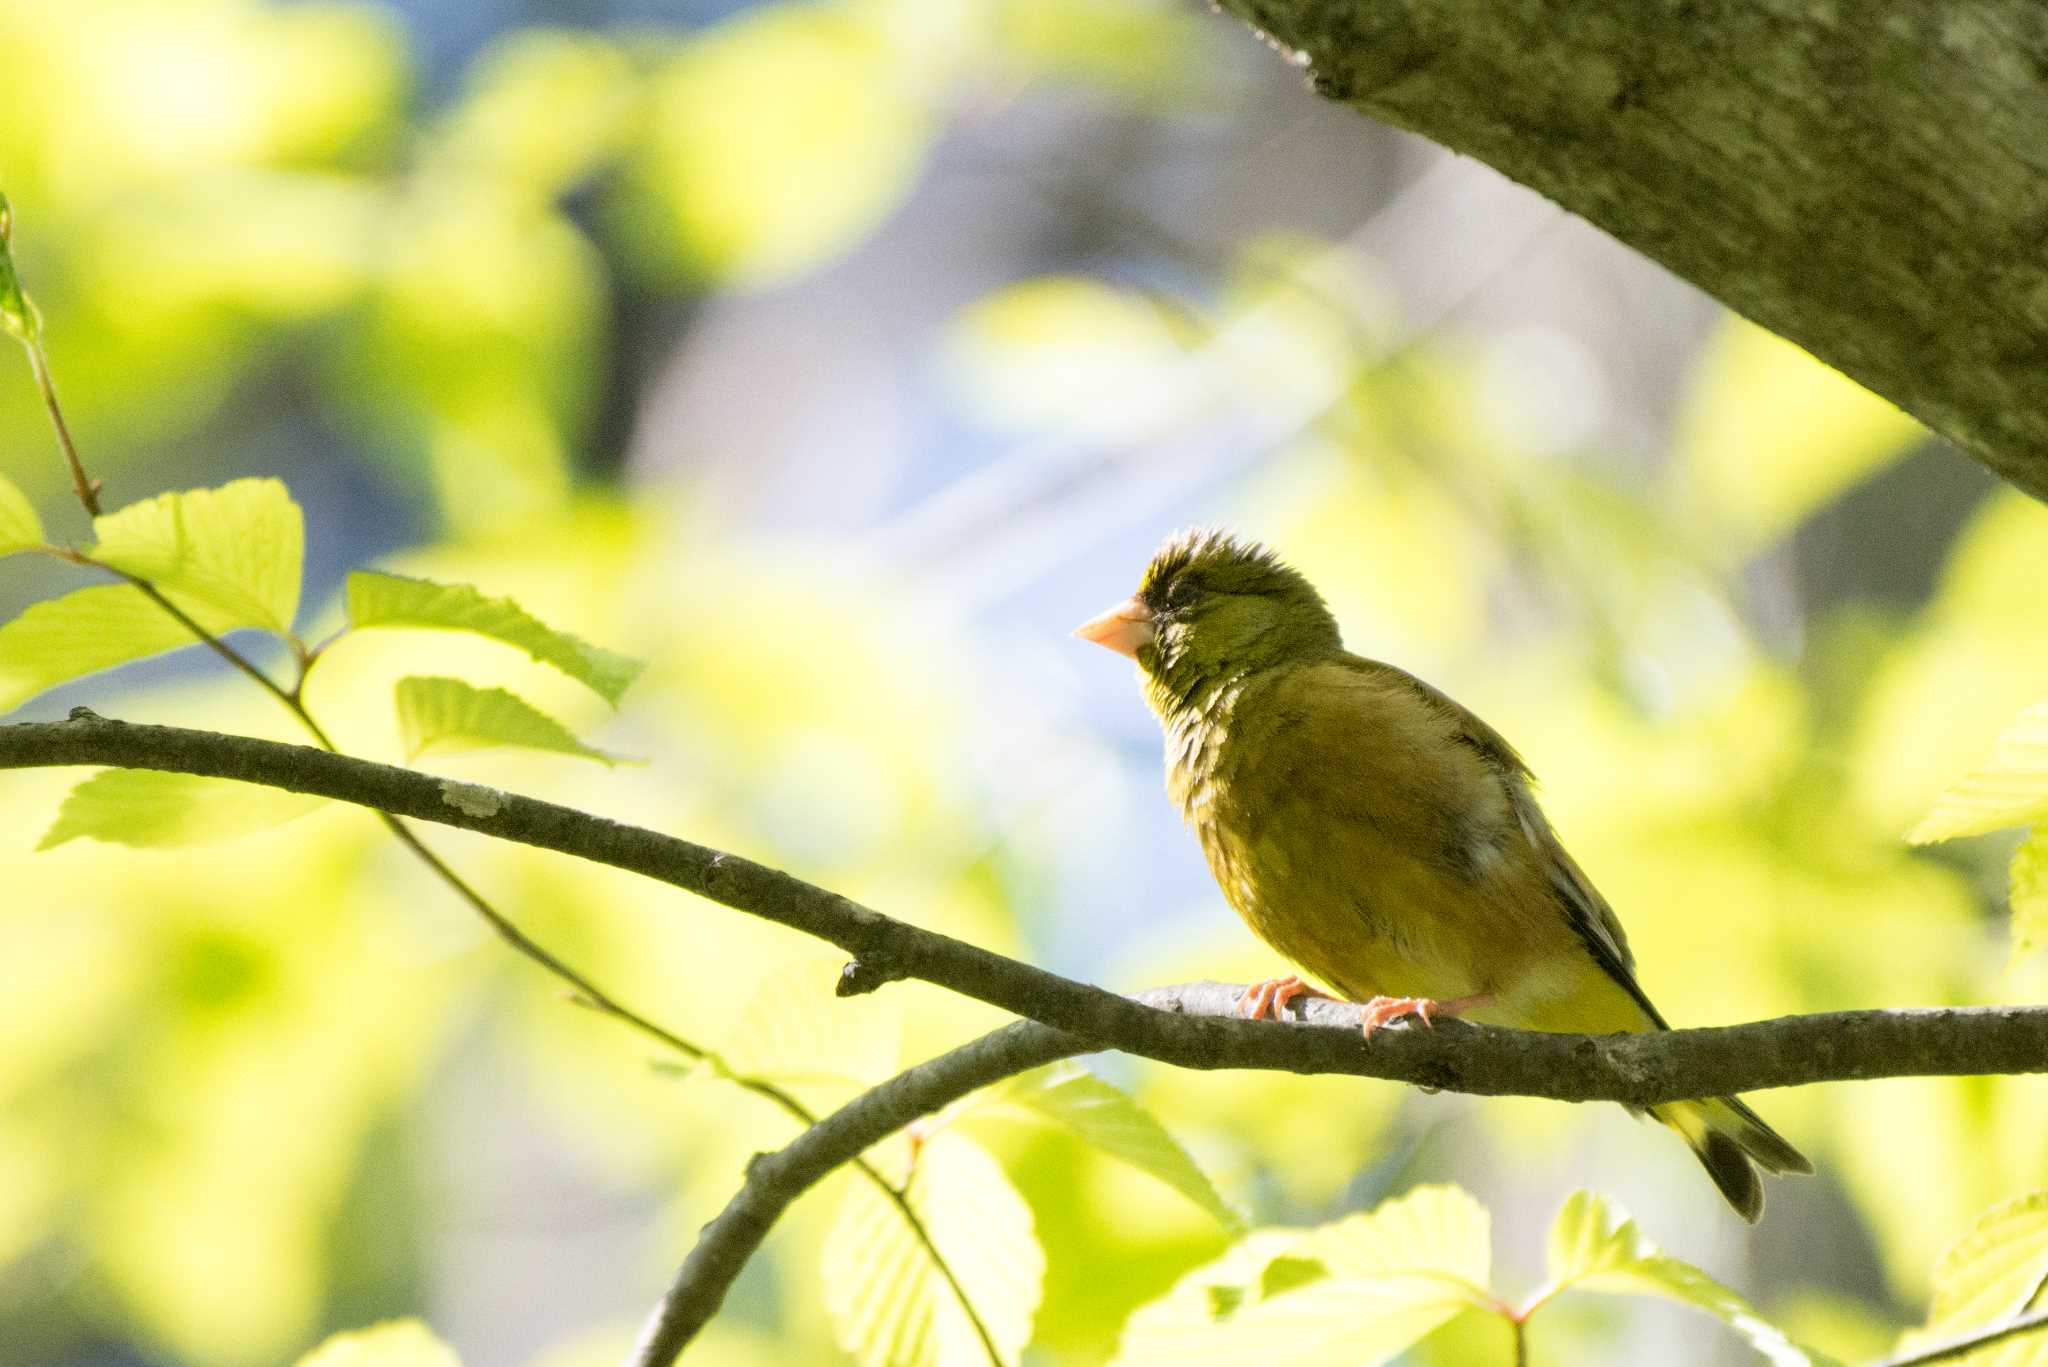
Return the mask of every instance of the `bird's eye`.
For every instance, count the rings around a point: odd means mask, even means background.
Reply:
[[[1197,581],[1190,576],[1184,575],[1175,579],[1169,584],[1165,596],[1166,605],[1173,609],[1186,607],[1194,601],[1200,592],[1200,587]]]

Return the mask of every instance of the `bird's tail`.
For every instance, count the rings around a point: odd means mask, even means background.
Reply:
[[[1681,1134],[1726,1199],[1745,1220],[1754,1224],[1763,1213],[1764,1193],[1756,1168],[1775,1173],[1812,1173],[1812,1163],[1737,1098],[1727,1097],[1674,1103],[1651,1108],[1651,1115]]]

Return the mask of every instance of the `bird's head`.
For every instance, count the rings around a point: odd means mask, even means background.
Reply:
[[[1342,648],[1336,623],[1314,586],[1264,546],[1239,539],[1219,528],[1195,528],[1170,536],[1151,557],[1136,594],[1077,629],[1075,634],[1134,659],[1168,699],[1186,700],[1207,682],[1278,665],[1319,658]]]

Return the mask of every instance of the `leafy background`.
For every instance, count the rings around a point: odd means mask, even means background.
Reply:
[[[341,624],[344,572],[360,564],[472,585],[649,665],[619,708],[503,643],[440,632],[351,633],[321,661],[307,699],[346,749],[530,791],[749,853],[920,923],[1116,987],[1275,971],[1220,901],[1157,790],[1157,736],[1126,671],[1063,633],[1127,588],[1161,533],[1216,518],[1276,542],[1331,595],[1356,649],[1404,663],[1474,705],[1531,757],[1559,827],[1628,921],[1648,989],[1684,1024],[1856,1006],[2039,999],[2047,856],[2007,857],[2041,808],[2039,723],[1993,743],[2048,687],[2038,588],[2048,580],[2048,516],[1841,379],[1484,170],[1325,106],[1235,24],[1165,0],[901,0],[735,5],[0,0],[0,176],[74,430],[116,507],[171,489],[277,475],[306,509],[301,634]],[[332,1332],[417,1314],[470,1363],[609,1362],[749,1153],[789,1137],[787,1117],[705,1071],[681,1077],[504,951],[364,814],[330,809],[228,843],[163,851],[78,839],[35,853],[76,774],[14,772],[0,786],[0,1342],[24,1363],[287,1362]],[[1801,1343],[1853,1360],[1930,1315],[1937,1332],[1982,1321],[1965,1234],[2040,1259],[2026,1193],[2048,1184],[2048,1090],[2028,1079],[1909,1080],[1762,1097],[1822,1175],[1778,1184],[1756,1232],[1729,1218],[1680,1146],[1612,1109],[1412,1094],[1358,1080],[1191,1074],[1097,1060],[1192,1156],[1178,1159],[1090,1081],[1043,1079],[956,1116],[920,1147],[915,1199],[983,1253],[961,1270],[1003,1346],[1049,1364],[1131,1360],[1179,1297],[1249,1315],[1361,1275],[1349,1235],[1390,1210],[1429,1213],[1455,1275],[1518,1303],[1595,1250],[1704,1268]],[[994,1022],[992,1011],[913,984],[839,1004],[815,944],[605,871],[441,832],[433,842],[527,928],[653,1017],[824,1104]],[[954,1308],[851,1175],[800,1203],[700,1350],[717,1363],[976,1358]],[[1748,1362],[1765,1341],[1656,1300],[1566,1297],[1531,1327],[1532,1361]],[[26,701],[295,739],[284,714],[197,649]],[[472,699],[441,690],[401,726],[391,687],[403,675],[512,690],[624,765],[429,743]],[[0,466],[60,541],[86,538],[25,370],[0,381]],[[1507,1361],[1499,1317],[1428,1296],[1416,1362]],[[34,556],[0,560],[0,614],[96,580]],[[398,1327],[389,1361],[446,1362],[422,1329]]]

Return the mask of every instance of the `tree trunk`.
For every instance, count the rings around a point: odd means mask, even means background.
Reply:
[[[1583,217],[1914,414],[2021,489],[2048,500],[2048,5],[2039,0],[1220,0],[1306,64],[1319,92],[1492,165]]]

